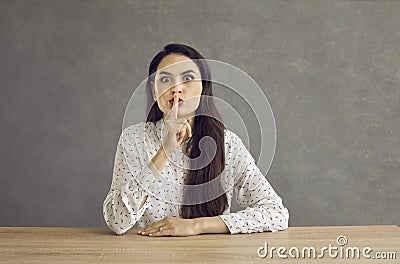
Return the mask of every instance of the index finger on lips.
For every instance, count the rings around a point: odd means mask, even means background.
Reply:
[[[175,92],[173,100],[174,99],[173,103],[172,108],[170,111],[170,119],[177,119],[178,115],[178,94],[176,93]]]

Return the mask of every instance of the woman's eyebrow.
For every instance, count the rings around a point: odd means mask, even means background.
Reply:
[[[192,72],[196,74],[193,70],[188,70],[181,73],[181,75],[183,75],[187,73]],[[160,74],[173,75],[171,73],[163,71],[162,71],[158,74],[162,75]]]

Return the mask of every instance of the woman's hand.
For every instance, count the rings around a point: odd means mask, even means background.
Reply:
[[[152,236],[187,236],[196,235],[200,234],[200,228],[198,222],[194,219],[185,219],[177,217],[167,216],[159,221],[153,223],[144,229],[139,230],[137,234]],[[162,229],[160,232],[160,227]]]
[[[174,100],[172,108],[166,116],[164,121],[166,132],[165,138],[163,142],[163,146],[167,154],[171,154],[182,142],[186,135],[190,138],[192,135],[191,126],[188,119],[178,119],[178,102],[179,98],[177,92],[174,95]]]

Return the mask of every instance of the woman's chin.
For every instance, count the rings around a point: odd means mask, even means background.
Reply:
[[[183,108],[181,112],[181,110],[178,110],[178,118],[191,118],[195,116],[195,111],[183,111]]]

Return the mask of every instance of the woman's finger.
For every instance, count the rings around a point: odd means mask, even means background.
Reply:
[[[142,230],[146,232],[152,229],[156,229],[160,227],[165,225],[166,224],[165,219],[165,218],[158,221],[152,223]]]
[[[185,133],[185,131],[186,129],[184,125],[183,128],[177,135],[177,140],[178,144],[181,144],[183,140]]]
[[[176,92],[174,95],[174,99],[172,108],[168,114],[167,118],[170,119],[177,119],[178,115],[178,102],[179,100],[178,95]]]
[[[192,132],[190,124],[187,120],[182,127],[182,128],[179,133],[178,136],[178,143],[180,144],[182,143],[185,136],[187,134],[189,138],[192,136]]]
[[[185,124],[187,128],[187,132],[189,137],[192,137],[192,129],[190,124],[189,121],[186,121]]]
[[[155,233],[160,231],[160,227],[156,227],[158,228],[153,228],[146,230],[148,231],[144,231],[140,234],[144,235],[147,235]],[[163,225],[162,231],[164,231],[164,227]]]
[[[163,226],[163,229],[161,231],[159,230],[152,233],[149,233],[149,236],[153,237],[166,236],[170,236],[172,231],[172,230],[166,227],[164,228]]]

